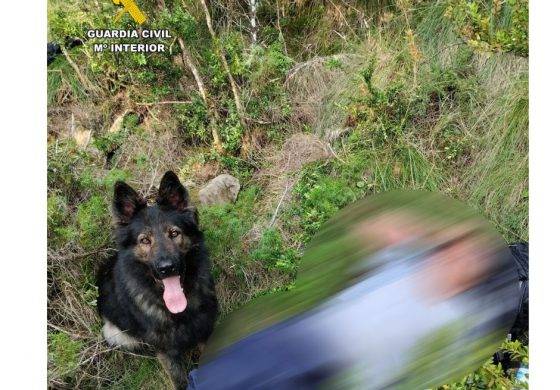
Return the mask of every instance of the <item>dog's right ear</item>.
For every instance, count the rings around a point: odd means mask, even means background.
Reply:
[[[136,191],[123,181],[117,181],[114,187],[113,210],[113,216],[117,224],[125,225],[129,223],[136,213],[138,213],[142,208],[146,207],[146,201],[142,198],[139,195]]]
[[[162,178],[160,183],[157,200],[156,201],[160,206],[167,207],[180,211],[185,211],[189,204],[189,197],[188,192],[185,187],[181,184],[180,180],[173,171],[167,171]]]

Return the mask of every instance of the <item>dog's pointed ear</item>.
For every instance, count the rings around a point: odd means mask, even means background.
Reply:
[[[113,216],[117,224],[128,224],[131,220],[140,210],[146,206],[146,201],[142,198],[139,195],[136,191],[123,181],[117,181],[114,186],[113,209]]]
[[[181,183],[179,179],[175,173],[171,171],[167,171],[164,175],[160,183],[157,200],[157,202],[160,206],[172,208],[181,211],[186,211],[189,204],[189,198],[187,190]]]
[[[199,215],[198,211],[196,207],[191,205],[187,207],[187,211],[190,213],[192,220],[192,221],[197,227],[199,224]]]

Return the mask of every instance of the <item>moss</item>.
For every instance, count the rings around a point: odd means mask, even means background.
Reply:
[[[80,352],[84,345],[78,340],[72,339],[68,334],[61,332],[53,332],[48,334],[48,351],[49,363],[53,365],[58,372],[58,375],[66,376],[70,376],[74,370],[78,367],[79,362]]]
[[[77,209],[76,218],[77,226],[79,230],[79,242],[85,250],[90,250],[97,249],[107,244],[110,237],[110,231],[106,228],[110,225],[109,208],[106,199],[100,195],[96,195],[79,205]]]

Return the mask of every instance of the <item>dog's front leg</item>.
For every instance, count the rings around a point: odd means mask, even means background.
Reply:
[[[175,389],[178,390],[186,390],[188,383],[188,361],[185,354],[177,353],[158,353],[157,355],[158,359],[166,371],[172,382]]]

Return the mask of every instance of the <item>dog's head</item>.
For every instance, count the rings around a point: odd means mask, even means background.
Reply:
[[[162,177],[156,203],[149,207],[145,200],[132,188],[127,184],[121,181],[117,182],[114,188],[113,215],[116,226],[116,237],[120,251],[128,252],[134,260],[134,265],[148,269],[155,279],[164,285],[163,299],[168,310],[175,314],[184,311],[187,305],[187,300],[183,290],[185,282],[187,263],[189,256],[201,242],[202,236],[198,226],[196,210],[189,206],[188,192],[173,172],[169,171]]]

